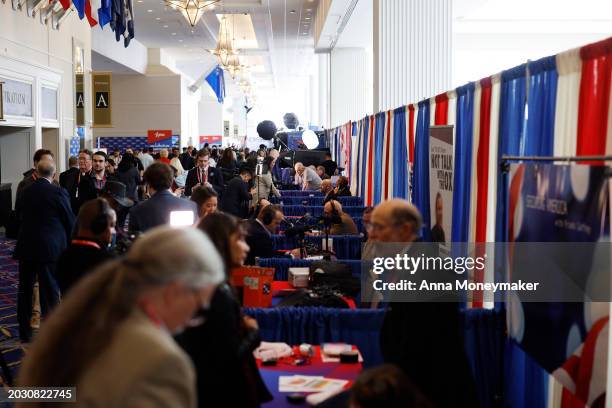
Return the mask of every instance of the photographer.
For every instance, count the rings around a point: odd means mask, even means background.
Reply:
[[[247,234],[246,241],[250,248],[245,264],[251,265],[255,265],[255,258],[269,258],[273,257],[275,252],[273,246],[272,234],[276,232],[284,217],[281,208],[275,205],[268,205],[262,209],[256,219],[248,221],[247,226]]]

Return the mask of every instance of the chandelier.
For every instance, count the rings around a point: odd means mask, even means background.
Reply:
[[[238,50],[234,49],[234,43],[230,29],[228,20],[224,15],[220,22],[219,33],[216,48],[209,51],[216,56],[220,64],[225,68],[230,65],[230,60],[237,59]]]
[[[180,11],[193,28],[198,22],[207,9],[214,9],[214,4],[220,2],[220,0],[165,0],[166,3],[172,8]]]
[[[223,64],[222,66],[230,75],[234,80],[238,76],[245,74],[248,67],[247,65],[241,63],[239,56],[235,54],[230,56],[228,60],[227,64]]]

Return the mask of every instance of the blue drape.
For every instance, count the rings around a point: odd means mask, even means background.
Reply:
[[[525,121],[526,93],[526,63],[509,70],[502,72],[501,85],[499,127],[498,158],[499,164],[503,155],[518,155],[522,152],[520,148],[523,140]],[[507,218],[508,200],[508,176],[500,171],[498,177],[497,205],[496,218],[496,242],[503,242],[507,241],[508,222]]]
[[[452,227],[451,236],[452,242],[468,242],[469,236],[470,197],[471,185],[472,154],[474,103],[474,99],[475,83],[470,83],[457,89],[457,100],[454,154],[453,210],[452,215]]]
[[[112,8],[113,4],[112,0],[101,0],[100,4],[100,8],[98,10],[98,21],[101,28],[102,28],[111,21],[112,17]]]
[[[302,259],[278,258],[259,258],[259,266],[264,267],[271,267],[275,268],[275,273],[274,280],[281,280],[286,281],[288,278],[288,269],[291,267],[308,267],[312,262],[318,262],[314,260]],[[351,269],[352,275],[355,277],[361,277],[361,260],[339,259],[333,262],[348,265]]]
[[[548,382],[548,373],[541,367],[511,339],[507,339],[505,346],[504,371],[504,392],[505,400],[503,406],[513,408],[539,408],[547,406]]]
[[[374,143],[374,153],[373,162],[374,170],[373,200],[374,204],[378,204],[381,200],[383,179],[383,166],[382,166],[384,158],[384,136],[386,125],[386,112],[381,112],[376,115]]]
[[[414,182],[412,194],[413,203],[421,212],[423,219],[423,223],[422,236],[425,241],[431,241],[430,222],[430,195],[429,185],[430,181],[429,174],[429,132],[430,114],[429,110],[430,104],[429,99],[419,102],[416,131],[415,135]]]
[[[209,74],[206,78],[206,81],[214,91],[219,103],[223,103],[225,96],[225,84],[223,70],[218,64]]]
[[[253,317],[258,321],[260,335],[264,341],[283,342],[293,345],[304,343],[317,344],[324,342],[344,342],[356,345],[362,353],[364,360],[364,365],[371,366],[381,364],[383,360],[379,345],[380,330],[385,312],[384,310],[367,310],[359,309],[355,310],[314,307],[292,307],[290,308],[273,308],[269,309],[251,308],[244,308],[245,314]]]
[[[360,164],[358,172],[358,177],[360,189],[358,195],[364,198],[365,194],[365,184],[368,165],[367,161],[368,141],[369,131],[369,127],[370,121],[368,116],[363,121],[362,129],[361,134],[360,141],[359,154],[360,152],[359,162]]]
[[[393,196],[399,198],[408,199],[408,163],[407,140],[406,115],[406,107],[404,106],[393,110],[393,139],[391,143],[393,162]]]
[[[529,81],[528,106],[528,113],[525,142],[522,145],[522,155],[552,156],[554,149],[554,135],[556,104],[557,84],[558,75],[555,56],[549,56],[536,61],[533,61],[528,64],[530,76]]]

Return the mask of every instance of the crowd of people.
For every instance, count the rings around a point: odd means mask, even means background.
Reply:
[[[207,406],[257,407],[272,398],[260,376],[252,353],[261,342],[256,321],[243,313],[231,285],[231,269],[276,255],[272,238],[286,220],[282,205],[270,204],[271,197],[280,198],[277,151],[262,148],[256,151],[212,148],[188,149],[155,152],[150,149],[106,152],[83,150],[70,161],[70,168],[57,176],[55,158],[49,150],[36,150],[32,167],[18,186],[15,210],[20,227],[15,255],[19,263],[18,317],[20,338],[28,350],[19,373],[20,386],[77,386],[79,400],[98,406],[202,407]],[[400,307],[388,309],[380,341],[386,361],[395,365],[364,373],[356,385],[350,401],[353,407],[400,406],[406,400],[416,407],[443,406],[457,398],[471,399],[469,380],[457,381],[456,375],[465,375],[460,344],[452,324],[447,325],[439,341],[451,341],[454,347],[442,346],[434,367],[445,365],[450,360],[455,368],[442,375],[420,371],[433,357],[419,352],[419,347],[431,348],[431,340],[410,335],[410,324],[425,325],[426,311]],[[324,193],[323,217],[329,221],[331,235],[359,235],[354,219],[344,212],[340,197],[351,195],[347,178],[337,174],[337,166],[329,155],[318,167],[294,163],[294,188]],[[365,209],[363,241],[415,242],[421,221],[417,210],[405,201],[393,200]],[[191,213],[193,228],[171,227],[173,213]],[[42,320],[39,333],[32,323],[34,291],[36,281]],[[453,393],[438,395],[430,385],[441,382]],[[454,309],[441,307],[439,313],[456,320]]]

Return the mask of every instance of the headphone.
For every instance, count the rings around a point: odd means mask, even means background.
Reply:
[[[99,214],[92,220],[90,228],[93,233],[97,235],[102,233],[108,228],[110,215],[110,206],[105,199],[98,198],[97,200],[99,204],[98,208]]]

